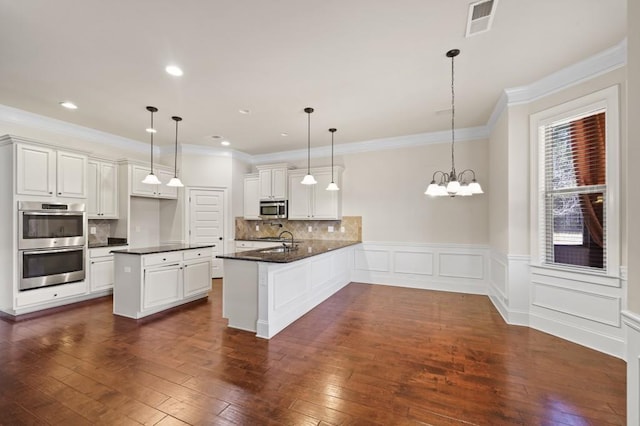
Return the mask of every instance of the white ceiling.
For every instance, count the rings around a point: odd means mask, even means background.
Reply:
[[[2,104],[148,143],[148,105],[157,106],[155,142],[164,145],[174,142],[174,115],[181,115],[180,142],[221,147],[211,136],[220,135],[232,143],[231,148],[251,154],[306,148],[307,128],[306,105],[317,109],[311,116],[312,147],[330,144],[329,127],[337,127],[336,144],[446,130],[450,125],[450,62],[444,52],[455,47],[462,51],[456,62],[456,128],[485,125],[503,89],[530,83],[619,43],[626,35],[626,0],[499,0],[492,30],[469,38],[464,37],[469,0],[0,0],[0,104]],[[186,74],[178,78],[164,73],[167,64],[179,64]],[[70,112],[57,104],[70,99],[80,107]],[[239,114],[238,109],[250,109],[249,115]]]

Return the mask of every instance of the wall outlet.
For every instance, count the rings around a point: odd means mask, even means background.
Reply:
[[[95,226],[91,226],[90,229],[90,233],[91,235],[95,235],[97,231]]]
[[[256,225],[255,227],[255,231],[259,231],[259,225]]]
[[[334,226],[328,226],[328,232],[330,233],[334,232]]]
[[[131,267],[127,266],[124,267],[124,272],[127,273],[131,273]]]
[[[345,233],[345,227],[343,226],[341,226],[340,231],[341,233]]]
[[[308,226],[308,232],[313,232],[313,227],[312,226]]]

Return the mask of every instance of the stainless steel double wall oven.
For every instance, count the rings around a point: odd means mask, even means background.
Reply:
[[[63,204],[55,203],[29,202],[22,201],[18,203],[18,241],[20,278],[19,287],[20,291],[83,280],[85,276],[85,266],[86,218],[85,205],[81,203]]]

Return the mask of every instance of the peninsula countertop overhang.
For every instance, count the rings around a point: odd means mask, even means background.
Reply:
[[[227,254],[216,256],[217,258],[239,260],[264,262],[279,263],[288,263],[293,262],[339,249],[362,243],[359,241],[322,240],[295,240],[295,244],[296,248],[289,250],[279,246]],[[282,248],[282,251],[276,251],[277,248]]]

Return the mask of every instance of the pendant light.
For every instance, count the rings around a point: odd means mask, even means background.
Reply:
[[[301,182],[301,184],[306,185],[312,185],[317,183],[317,182],[310,172],[310,116],[314,111],[314,109],[310,107],[305,107],[304,112],[308,114],[308,172]]]
[[[454,79],[454,58],[459,55],[460,50],[454,49],[447,52],[446,56],[451,59],[451,107],[452,111],[451,120],[451,171],[448,173],[441,171],[434,172],[431,182],[425,192],[426,195],[435,196],[448,196],[452,197],[459,196],[470,196],[474,194],[482,194],[483,191],[480,185],[476,180],[475,171],[471,169],[466,169],[456,175],[454,151],[455,137],[455,102]],[[439,173],[440,179],[436,184],[436,177]],[[471,177],[470,181],[466,180]]]
[[[177,176],[177,155],[178,133],[178,124],[182,119],[181,117],[175,116],[170,117],[176,122],[175,148],[174,161],[174,177],[170,179],[166,186],[175,187],[182,187],[184,186],[180,180]]]
[[[331,128],[330,127],[329,132],[331,132],[331,164],[332,178],[331,183],[327,186],[326,190],[331,191],[337,191],[340,189],[334,181],[334,133],[338,130],[335,128]]]
[[[142,181],[142,183],[149,184],[153,184],[157,185],[161,184],[160,180],[154,175],[153,170],[153,136],[156,131],[153,125],[153,114],[159,110],[155,107],[151,106],[147,106],[146,108],[151,114],[151,123],[150,127],[146,130],[150,133],[151,145],[151,160],[150,173]]]

